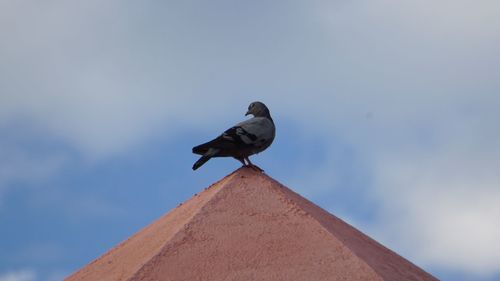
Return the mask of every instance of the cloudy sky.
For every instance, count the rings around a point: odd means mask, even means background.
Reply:
[[[258,99],[268,104],[279,130],[272,148],[252,159],[271,176],[370,235],[442,280],[500,280],[500,49],[500,2],[492,0],[450,0],[262,1],[70,1],[0,0],[0,281],[56,281],[70,274],[188,198],[241,165],[232,159],[214,159],[195,172],[190,169],[197,157],[191,154],[191,147],[211,138],[242,119],[249,103]]]

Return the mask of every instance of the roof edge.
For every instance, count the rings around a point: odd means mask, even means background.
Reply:
[[[314,220],[326,231],[332,234],[332,236],[346,246],[350,252],[380,276],[384,280],[393,280],[391,279],[386,279],[387,272],[383,270],[375,263],[376,261],[372,261],[366,256],[362,254],[360,250],[353,246],[354,241],[349,241],[349,239],[341,239],[341,237],[345,237],[347,235],[340,235],[334,231],[327,221],[321,218],[317,215],[325,215],[329,218],[339,221],[344,228],[344,231],[351,231],[355,233],[366,242],[380,250],[392,258],[398,258],[404,262],[409,267],[413,268],[419,274],[425,275],[428,279],[426,280],[438,280],[438,279],[418,266],[362,232],[353,226],[310,201],[273,178],[266,174],[261,174],[269,180],[274,182],[280,186],[283,191],[290,193],[293,197],[287,196],[290,200],[290,202],[298,207]],[[316,214],[314,213],[320,212],[320,214]]]
[[[241,167],[208,187],[203,191],[214,188],[218,188],[218,190],[210,195],[210,197],[197,211],[190,216],[186,223],[182,225],[160,249],[149,259],[141,265],[138,269],[130,278],[126,279],[126,281],[144,280],[142,278],[143,271],[146,271],[149,266],[154,266],[154,261],[158,259],[158,255],[173,246],[177,241],[182,240],[183,234],[190,226],[196,222],[195,218],[199,217],[201,213],[205,210],[207,205],[215,198],[218,193],[222,191],[225,186],[229,185],[233,182],[235,177],[241,169],[245,169],[245,167]]]

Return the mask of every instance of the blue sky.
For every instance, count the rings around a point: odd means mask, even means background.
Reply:
[[[249,102],[260,100],[268,104],[277,126],[277,137],[270,149],[252,159],[271,176],[340,217],[443,280],[498,280],[500,276],[500,172],[500,109],[500,3],[488,0],[328,1],[75,1],[5,1],[0,1],[0,273],[0,281],[56,281],[79,268],[218,179],[239,167],[239,162],[229,159],[213,159],[195,173],[190,169],[197,157],[191,154],[191,147],[211,138],[242,119]]]

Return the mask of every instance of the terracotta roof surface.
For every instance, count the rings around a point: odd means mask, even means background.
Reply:
[[[433,280],[437,279],[341,220],[264,174],[248,168],[241,168],[179,206],[116,247],[70,276],[65,280],[99,280],[103,281],[128,280],[222,281],[227,280],[300,280],[308,281],[321,280]]]

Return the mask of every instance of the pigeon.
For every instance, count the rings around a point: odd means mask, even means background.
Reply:
[[[270,114],[269,110],[264,103],[257,101],[251,103],[245,116],[252,114],[254,117],[244,121],[230,128],[214,139],[206,143],[193,147],[192,153],[202,155],[194,164],[192,168],[195,171],[213,157],[232,157],[240,161],[244,166],[248,166],[257,170],[262,171],[262,170],[250,162],[249,156],[263,151],[271,145],[275,137],[275,126]]]

